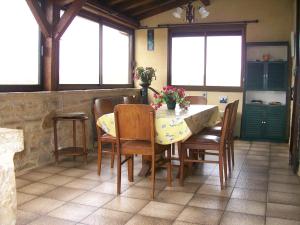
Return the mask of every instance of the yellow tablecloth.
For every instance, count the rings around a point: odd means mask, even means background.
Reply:
[[[193,134],[197,133],[203,129],[203,128],[213,126],[219,118],[219,111],[217,106],[211,105],[191,105],[188,110],[182,110],[178,108],[174,110],[169,110],[165,107],[162,107],[156,111],[156,118],[155,122],[156,130],[156,142],[165,145],[175,143],[179,141],[183,141],[190,137]],[[102,115],[97,121],[97,125],[103,129],[103,131],[113,136],[116,136],[115,130],[114,113]]]

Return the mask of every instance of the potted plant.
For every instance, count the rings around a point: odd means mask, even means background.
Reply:
[[[156,74],[155,76],[156,70],[154,68],[150,67],[137,67],[136,69],[134,78],[141,81],[140,84],[142,87],[146,86],[150,86],[153,79],[153,78],[156,79]]]
[[[178,103],[180,108],[187,109],[189,106],[189,101],[188,101],[184,98],[186,97],[185,93],[185,90],[182,88],[176,88],[172,86],[165,86],[161,92],[160,94],[154,94],[154,101],[152,104],[152,106],[156,109],[157,109],[162,106],[163,103],[167,104],[168,109],[174,110],[176,106],[177,102]]]

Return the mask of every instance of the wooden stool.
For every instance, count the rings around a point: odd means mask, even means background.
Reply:
[[[75,160],[76,156],[83,156],[86,163],[87,163],[87,157],[86,136],[86,128],[85,121],[89,119],[88,118],[85,113],[79,112],[75,112],[77,113],[60,113],[56,114],[53,118],[54,136],[54,148],[55,146],[54,152],[56,163],[58,163],[59,159],[59,154],[63,155],[72,156]],[[57,126],[58,121],[72,121],[73,123],[73,146],[71,147],[58,147]],[[83,146],[81,147],[77,147],[76,144],[76,121],[80,121],[82,125],[82,142]]]

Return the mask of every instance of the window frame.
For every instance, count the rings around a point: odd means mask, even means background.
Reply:
[[[103,18],[96,17],[96,16],[86,12],[81,12],[76,15],[92,21],[98,23],[99,27],[99,64],[99,84],[59,84],[59,73],[58,71],[57,86],[58,91],[65,90],[77,90],[98,89],[102,89],[125,88],[133,88],[134,84],[132,76],[133,67],[135,58],[134,51],[134,30],[118,24],[112,22]],[[103,68],[102,61],[103,50],[102,48],[103,44],[102,31],[102,26],[104,25],[125,32],[129,34],[129,59],[128,84],[102,84],[102,66]],[[58,60],[59,63],[59,58]],[[58,56],[59,57],[59,53]]]
[[[198,85],[191,86],[189,85],[172,85],[176,87],[181,87],[191,91],[212,91],[235,92],[242,92],[244,85],[245,66],[246,38],[246,24],[236,24],[230,25],[226,24],[222,25],[202,25],[196,24],[198,25],[192,25],[185,27],[186,26],[181,26],[169,28],[168,33],[168,56],[167,77],[167,81],[168,85],[171,85],[172,77],[172,37],[184,37],[203,36],[205,39],[205,53],[207,50],[207,36],[220,36],[241,35],[242,41],[241,68],[240,87],[232,86],[206,86],[206,53],[204,57],[205,62],[204,69],[204,86]]]
[[[42,35],[40,28],[38,34],[37,32],[38,38],[38,44],[37,42],[38,48],[38,53],[37,51],[38,57],[37,56],[38,62],[38,84],[27,84],[29,85],[23,84],[10,84],[4,85],[6,84],[0,84],[0,92],[31,92],[42,91],[43,89],[43,65],[42,60],[43,62],[43,58]],[[36,24],[38,27],[39,29],[39,26],[40,25]],[[40,3],[41,4],[42,4],[41,0]]]

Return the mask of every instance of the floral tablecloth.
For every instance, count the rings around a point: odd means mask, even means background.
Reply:
[[[182,110],[178,108],[174,110],[169,110],[165,107],[162,107],[156,111],[156,117],[155,121],[156,131],[156,143],[165,145],[175,143],[179,141],[183,141],[190,137],[193,134],[197,133],[203,129],[203,128],[212,126],[220,119],[218,106],[210,105],[191,105],[188,110]],[[115,130],[114,113],[102,115],[97,121],[97,125],[101,127],[103,131],[113,136],[116,136]]]

